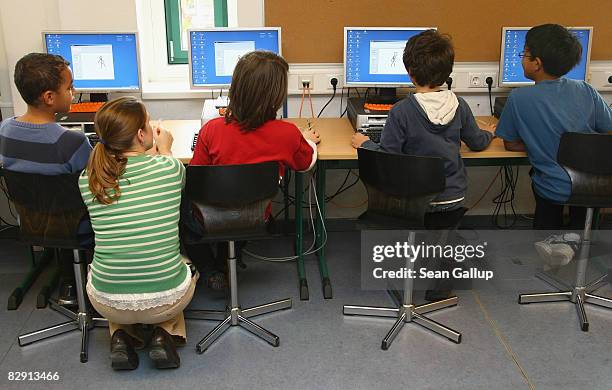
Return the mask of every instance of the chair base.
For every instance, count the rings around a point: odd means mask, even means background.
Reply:
[[[197,353],[202,354],[227,330],[233,326],[237,326],[241,327],[275,347],[278,347],[280,343],[279,337],[253,322],[249,318],[260,315],[282,310],[288,309],[292,307],[292,300],[289,298],[272,302],[246,309],[241,309],[239,306],[230,308],[224,311],[200,310],[190,310],[185,312],[185,319],[206,320],[212,320],[221,321],[218,325],[203,338],[196,346]]]
[[[455,296],[442,300],[417,306],[413,304],[403,304],[396,308],[346,305],[343,308],[343,315],[375,316],[378,317],[391,317],[396,319],[394,324],[382,341],[381,348],[387,350],[405,323],[413,322],[438,334],[447,338],[457,344],[461,343],[461,333],[426,317],[423,314],[438,310],[445,308],[456,306],[458,302],[458,298]],[[390,292],[392,298],[395,298],[393,293]]]
[[[589,324],[584,305],[586,303],[594,304],[605,308],[612,309],[612,299],[596,295],[591,293],[601,287],[606,281],[606,275],[602,276],[591,283],[583,287],[570,287],[555,279],[550,280],[545,274],[539,273],[536,276],[562,291],[525,294],[520,294],[518,302],[523,304],[553,302],[568,301],[575,304],[579,320],[581,330],[587,332],[589,328]]]
[[[79,330],[81,333],[81,343],[80,360],[83,364],[88,361],[88,333],[90,329],[97,326],[100,327],[107,326],[108,322],[105,318],[92,317],[89,313],[81,311],[72,311],[60,305],[54,300],[49,300],[50,307],[70,319],[69,321],[18,336],[18,343],[21,347],[44,339],[53,337],[74,330]]]

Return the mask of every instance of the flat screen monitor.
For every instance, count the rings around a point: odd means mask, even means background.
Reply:
[[[531,27],[504,27],[502,30],[500,66],[500,76],[499,85],[503,87],[517,87],[535,84],[534,82],[525,77],[519,55],[524,50],[526,35],[528,31]],[[587,81],[589,67],[591,46],[593,31],[593,27],[571,27],[567,28],[574,33],[577,37],[582,46],[582,56],[580,62],[564,76],[571,79]]]
[[[403,63],[403,54],[407,41],[412,37],[424,31],[436,28],[432,27],[344,27],[344,85],[348,87],[404,87],[413,86]]]
[[[47,53],[60,55],[69,62],[73,75],[74,88],[80,92],[97,92],[104,93],[118,91],[140,91],[139,58],[137,32],[43,32],[44,49]]]
[[[266,50],[281,55],[281,29],[277,27],[267,27],[265,28],[229,28],[193,29],[189,30],[189,64],[190,84],[192,88],[226,87],[230,85],[233,71],[240,57],[249,52],[256,50]]]

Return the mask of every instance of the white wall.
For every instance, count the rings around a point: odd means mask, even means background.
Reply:
[[[4,46],[6,62],[9,72],[8,77],[12,80],[14,67],[17,61],[24,55],[31,52],[40,52],[43,48],[41,32],[49,30],[137,30],[135,0],[113,0],[93,1],[71,0],[29,0],[25,1],[9,0],[2,0],[2,7],[0,11],[1,34],[4,38]],[[12,82],[10,83],[14,114],[19,115],[25,111],[26,106]],[[0,72],[2,64],[2,59],[0,55]],[[6,73],[2,73],[2,77],[6,80]]]

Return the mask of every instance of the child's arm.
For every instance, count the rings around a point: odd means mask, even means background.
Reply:
[[[460,102],[460,108],[462,117],[462,125],[460,137],[463,142],[473,151],[482,151],[488,147],[493,137],[492,133],[488,131],[479,128],[471,110],[465,101],[461,99]]]
[[[595,120],[595,131],[602,133],[609,133],[612,129],[612,110],[604,100],[600,94],[594,89],[592,89],[594,100],[595,108],[594,112]]]
[[[503,139],[505,149],[509,151],[526,151],[525,145],[521,138],[516,126],[517,121],[515,117],[515,113],[513,96],[512,93],[509,97],[505,106],[499,122],[496,128],[495,135]]]

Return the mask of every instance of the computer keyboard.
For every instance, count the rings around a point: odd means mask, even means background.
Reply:
[[[195,133],[193,139],[193,140],[191,147],[192,152],[193,151],[195,150],[195,145],[196,147],[197,140],[199,133]]]
[[[389,111],[393,106],[393,104],[386,104],[368,103],[364,103],[364,109],[374,111]]]
[[[94,113],[98,111],[102,106],[106,102],[83,102],[79,103],[72,103],[69,112],[73,113],[77,112]]]
[[[368,136],[373,142],[379,143],[380,141],[381,135],[383,128],[368,128],[370,129],[365,129],[361,131],[364,135]]]

